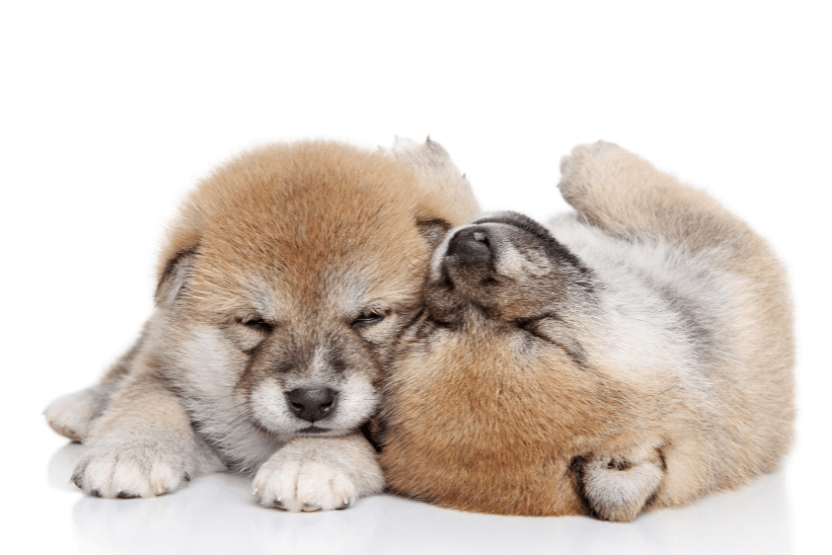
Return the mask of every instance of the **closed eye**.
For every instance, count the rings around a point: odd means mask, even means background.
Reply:
[[[441,320],[429,315],[426,319],[426,321],[431,323],[438,327],[445,329],[452,330],[458,329],[461,324],[459,321],[451,321]]]
[[[238,318],[237,323],[242,325],[248,328],[259,332],[267,334],[273,332],[274,326],[261,318],[252,318],[244,319]]]
[[[554,346],[560,349],[567,355],[580,367],[585,367],[587,363],[585,352],[580,342],[566,331],[567,326],[556,314],[550,313],[538,317],[514,319],[513,324],[531,336],[541,339]],[[539,324],[545,320],[555,320],[563,324],[559,326],[548,327],[546,335],[540,332]]]
[[[378,323],[385,319],[386,315],[380,312],[372,310],[368,310],[363,312],[356,318],[350,324],[353,329],[357,329],[367,327]]]

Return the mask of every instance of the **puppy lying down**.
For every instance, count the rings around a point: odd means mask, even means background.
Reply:
[[[71,480],[87,493],[104,497],[149,497],[176,490],[193,477],[226,469],[254,474],[254,493],[263,505],[296,511],[345,508],[361,497],[381,490],[384,482],[374,451],[358,429],[377,409],[382,368],[401,329],[419,312],[421,287],[431,250],[452,225],[459,225],[479,212],[468,184],[439,144],[398,141],[390,153],[371,152],[328,141],[272,145],[245,154],[215,171],[187,198],[171,228],[162,252],[155,309],[136,345],[94,386],[56,399],[44,413],[54,430],[88,446]]]
[[[792,314],[784,270],[765,241],[705,193],[685,185],[614,144],[601,142],[576,148],[562,162],[560,191],[576,211],[553,220],[547,228],[524,216],[509,212],[486,215],[450,231],[433,256],[424,292],[425,310],[401,337],[386,384],[381,463],[393,491],[443,506],[478,512],[521,515],[590,515],[606,520],[629,521],[645,510],[679,505],[710,492],[738,487],[759,474],[773,471],[790,445],[794,415]]]

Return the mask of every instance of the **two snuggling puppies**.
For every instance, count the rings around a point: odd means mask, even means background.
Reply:
[[[73,477],[84,491],[109,497],[149,496],[173,490],[192,476],[223,469],[253,472],[255,492],[263,504],[292,510],[339,509],[385,485],[375,452],[357,429],[381,407],[375,428],[383,450],[378,458],[393,491],[449,507],[502,514],[547,515],[581,514],[628,521],[647,508],[677,505],[711,491],[733,487],[774,468],[791,440],[793,411],[791,311],[784,271],[766,243],[705,193],[684,185],[615,145],[603,143],[578,148],[562,162],[561,192],[577,212],[543,225],[511,212],[482,215],[461,226],[479,211],[468,185],[439,144],[399,141],[389,153],[371,153],[332,143],[306,143],[262,149],[239,158],[204,181],[185,204],[168,238],[159,275],[156,310],[135,347],[94,387],[57,399],[45,413],[53,429],[90,444]]]

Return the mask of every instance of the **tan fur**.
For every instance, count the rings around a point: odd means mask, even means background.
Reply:
[[[403,337],[386,382],[382,463],[393,491],[448,507],[479,512],[522,515],[593,515],[607,520],[628,521],[647,509],[680,505],[710,492],[734,488],[760,474],[773,471],[791,443],[794,413],[792,316],[785,273],[767,243],[705,193],[685,185],[616,145],[601,142],[576,148],[562,163],[561,192],[578,213],[553,220],[547,229],[563,249],[544,257],[543,240],[499,220],[521,217],[502,214],[477,218],[470,224],[451,231],[434,256],[425,295],[426,312]],[[469,240],[469,253],[492,249],[488,265],[451,252],[454,239],[468,228],[479,233]]]
[[[433,240],[477,212],[469,186],[438,143],[420,144],[399,140],[389,152],[369,152],[329,141],[267,146],[240,156],[206,178],[185,201],[162,249],[155,311],[136,346],[106,374],[99,385],[56,400],[45,413],[54,430],[90,445],[72,478],[86,492],[107,497],[145,497],[172,491],[194,476],[223,469],[255,473],[255,492],[262,504],[290,510],[342,509],[360,497],[380,490],[384,483],[372,448],[357,430],[376,409],[381,368],[398,333],[419,308],[419,293]],[[302,419],[293,391],[332,392],[335,400],[313,420]],[[427,159],[441,159],[446,171],[437,173]]]

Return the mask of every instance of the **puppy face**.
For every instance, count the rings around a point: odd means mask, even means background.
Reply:
[[[208,398],[225,407],[224,420],[246,422],[257,429],[280,436],[343,434],[355,429],[375,411],[378,401],[377,387],[383,362],[401,329],[416,313],[429,254],[428,230],[451,227],[438,216],[422,210],[410,173],[387,157],[329,143],[311,143],[258,150],[224,167],[202,185],[184,206],[183,215],[172,231],[158,295],[161,305],[169,307],[174,355],[187,391],[196,392],[203,405]],[[202,422],[216,420],[217,411],[203,410]]]
[[[563,314],[580,308],[580,303],[591,298],[592,287],[590,271],[541,225],[522,214],[506,212],[483,216],[449,234],[444,240],[431,264],[430,279],[425,289],[427,320],[450,331],[458,329],[473,337],[489,337],[489,343],[498,338],[501,346],[520,358],[525,357],[530,349],[538,350],[537,357],[546,353],[565,354],[579,365],[584,363],[582,347],[563,320]]]
[[[450,232],[434,254],[424,294],[426,307],[420,319],[404,334],[387,380],[386,423],[381,460],[394,490],[449,507],[506,514],[587,514],[576,488],[578,477],[571,466],[573,446],[590,443],[607,411],[588,406],[599,392],[616,397],[591,378],[581,323],[595,311],[593,273],[536,222],[516,213],[489,214]]]

